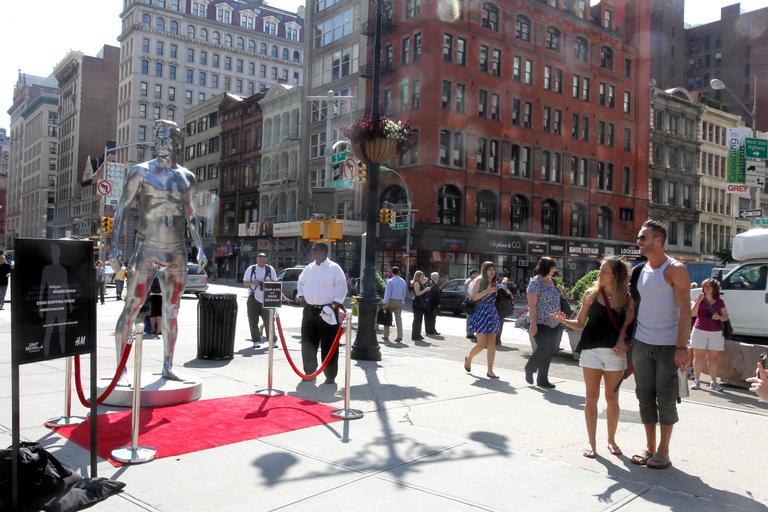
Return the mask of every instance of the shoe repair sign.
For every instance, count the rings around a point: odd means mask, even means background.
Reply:
[[[15,244],[16,262],[12,277],[12,341],[15,364],[22,364],[88,353],[95,340],[91,334],[91,322],[95,313],[95,269],[93,265],[93,246],[91,241],[34,239],[16,239]]]

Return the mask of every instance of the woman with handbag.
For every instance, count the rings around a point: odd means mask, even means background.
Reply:
[[[509,290],[510,282],[507,276],[505,276],[498,285],[498,292],[496,298],[496,306],[500,321],[499,329],[496,335],[495,345],[501,345],[501,338],[503,331],[505,319],[513,314],[514,310],[514,294]]]
[[[414,275],[411,285],[414,291],[414,298],[412,303],[413,317],[411,340],[415,342],[425,340],[421,335],[422,320],[425,314],[429,309],[429,299],[431,287],[426,286],[429,280],[422,271],[417,270]]]
[[[613,455],[621,455],[621,451],[615,441],[620,411],[618,399],[618,384],[622,378],[626,365],[626,342],[620,335],[622,326],[629,315],[630,322],[634,315],[634,310],[629,292],[629,266],[618,257],[607,257],[601,264],[597,282],[585,293],[577,318],[571,321],[563,312],[554,313],[553,318],[562,324],[574,329],[583,329],[582,336],[576,350],[580,355],[579,363],[583,371],[586,390],[586,398],[584,411],[589,445],[582,453],[585,458],[596,458],[596,435],[599,399],[601,381],[605,381],[605,389],[608,443],[608,451]]]
[[[725,341],[723,334],[724,323],[728,321],[728,313],[724,302],[720,297],[720,286],[718,281],[714,279],[706,279],[702,284],[702,292],[697,298],[691,309],[691,314],[695,319],[690,338],[694,356],[694,383],[691,389],[700,390],[700,378],[706,357],[708,372],[711,378],[710,387],[713,391],[723,391],[722,386],[717,382],[719,366],[719,354],[724,351]]]
[[[556,386],[548,381],[548,373],[552,358],[559,348],[563,330],[560,326],[558,321],[551,316],[561,310],[562,292],[556,284],[553,279],[557,271],[555,259],[544,256],[539,259],[535,268],[536,275],[530,279],[527,290],[527,294],[530,322],[529,334],[536,340],[536,348],[525,366],[525,377],[528,384],[533,384],[533,375],[537,372],[537,385],[542,388],[552,389]]]
[[[473,358],[487,347],[487,377],[493,379],[499,378],[493,371],[496,347],[495,342],[500,323],[498,313],[496,309],[496,296],[498,289],[496,278],[496,267],[492,262],[487,261],[482,264],[480,276],[474,279],[470,286],[471,299],[476,305],[470,321],[470,330],[475,333],[477,344],[471,349],[464,361],[464,367],[467,372],[471,373],[471,365]]]

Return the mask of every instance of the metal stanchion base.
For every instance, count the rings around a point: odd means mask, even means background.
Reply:
[[[135,449],[128,447],[124,447],[116,449],[111,452],[111,457],[116,461],[128,464],[136,464],[148,462],[154,460],[156,456],[156,449],[149,447],[144,447],[140,446]]]
[[[330,412],[331,416],[342,419],[349,420],[359,419],[363,417],[364,413],[360,410],[352,409],[337,409]]]
[[[262,396],[280,396],[284,395],[284,391],[273,389],[262,389],[256,391],[255,394]]]
[[[63,416],[51,419],[50,419],[45,422],[46,427],[62,427],[81,424],[86,421],[86,417],[72,416]]]

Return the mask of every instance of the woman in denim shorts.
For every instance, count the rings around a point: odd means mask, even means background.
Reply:
[[[622,455],[615,439],[620,411],[616,386],[620,381],[626,367],[626,344],[624,340],[619,340],[619,333],[627,315],[633,316],[633,310],[630,306],[631,299],[629,293],[629,266],[618,257],[610,257],[602,260],[597,283],[585,293],[577,318],[573,320],[568,319],[561,311],[552,316],[562,324],[574,329],[584,329],[576,351],[580,353],[580,364],[582,368],[586,387],[585,417],[589,443],[589,447],[582,452],[585,457],[593,459],[596,455],[596,434],[598,410],[597,405],[600,394],[601,381],[605,380],[605,390],[607,409],[608,451],[614,455]]]

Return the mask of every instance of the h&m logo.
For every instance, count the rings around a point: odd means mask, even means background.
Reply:
[[[81,347],[85,346],[86,342],[86,337],[84,336],[80,336],[75,339],[75,347]]]

